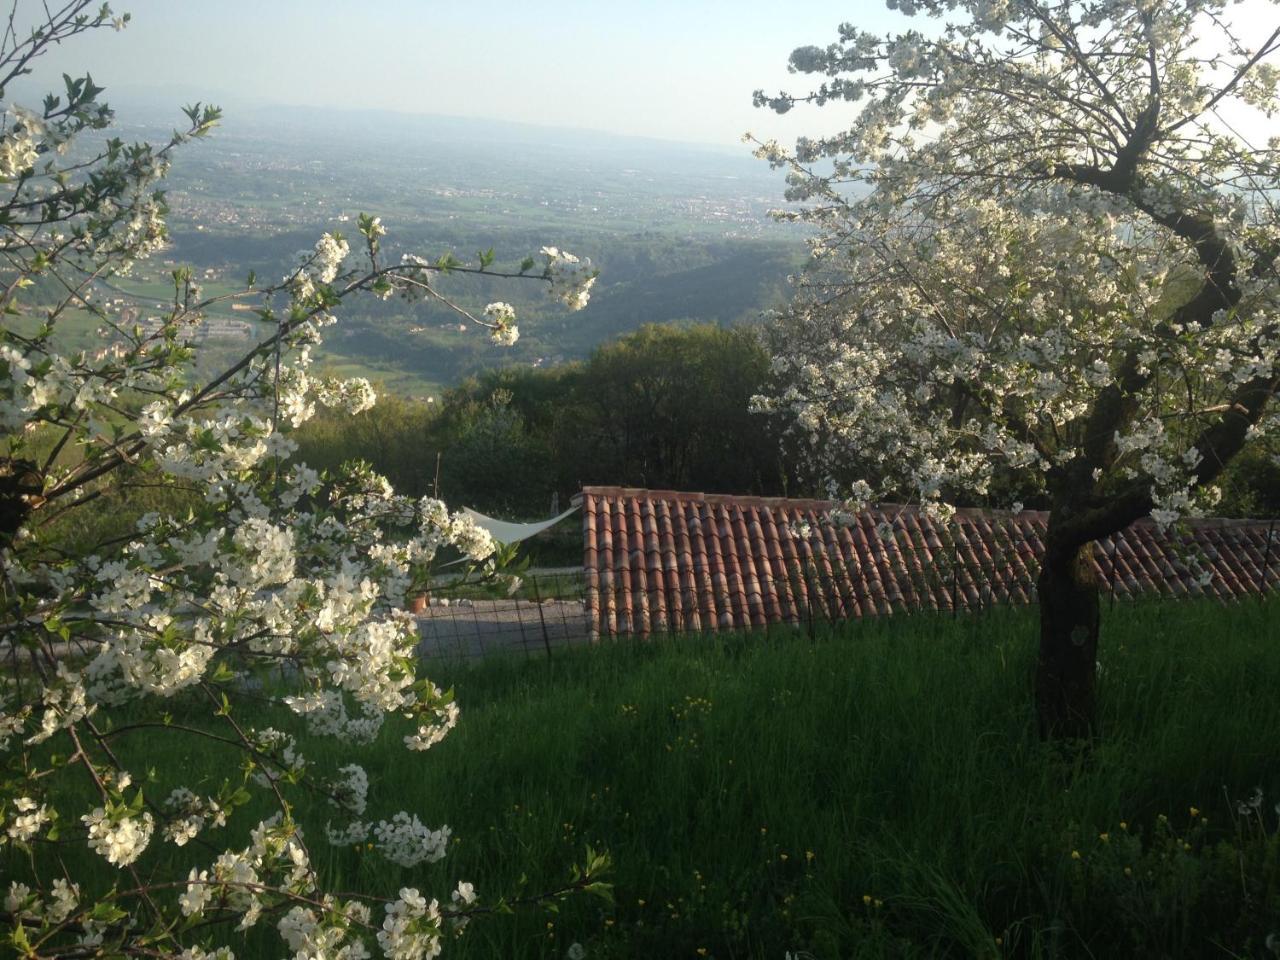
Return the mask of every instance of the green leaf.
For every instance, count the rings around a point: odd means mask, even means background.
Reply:
[[[18,948],[23,954],[28,956],[32,955],[30,944],[26,937],[25,926],[22,922],[16,922],[11,929],[10,939],[14,946]]]
[[[229,682],[235,679],[235,674],[226,662],[219,662],[216,667],[214,672],[210,678],[211,681],[217,683]]]
[[[89,913],[90,918],[99,923],[110,925],[122,920],[127,914],[123,910],[111,903],[106,901],[97,903]]]
[[[87,104],[95,101],[98,94],[106,89],[94,84],[90,75],[86,73],[82,95],[82,102]]]

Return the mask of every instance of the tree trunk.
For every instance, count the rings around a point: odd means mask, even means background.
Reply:
[[[1038,583],[1041,624],[1041,636],[1036,682],[1036,703],[1041,738],[1059,740],[1092,740],[1097,736],[1095,684],[1100,618],[1099,588],[1092,567],[1092,542],[1072,550],[1047,550]]]
[[[41,501],[40,495],[43,491],[43,477],[38,471],[36,464],[29,460],[0,457],[0,548],[8,547],[32,511]]]

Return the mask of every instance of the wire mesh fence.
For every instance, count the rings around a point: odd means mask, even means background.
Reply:
[[[418,617],[421,640],[419,651],[424,658],[474,658],[496,653],[512,653],[545,657],[566,646],[589,642],[591,632],[586,613],[585,581],[579,573],[526,575],[521,597],[505,598],[473,597],[449,598],[447,589],[442,596],[434,596]]]

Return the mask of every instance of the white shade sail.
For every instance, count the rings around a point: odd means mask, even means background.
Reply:
[[[555,517],[535,523],[514,523],[497,519],[483,515],[465,506],[462,511],[479,526],[489,532],[494,539],[503,544],[510,544],[525,540],[551,527],[577,510],[579,506],[573,506]]]

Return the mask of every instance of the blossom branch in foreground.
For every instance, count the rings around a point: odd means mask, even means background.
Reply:
[[[35,113],[15,111],[0,136],[0,249],[6,323],[0,335],[0,615],[0,854],[10,881],[0,916],[9,945],[28,956],[75,957],[100,953],[230,958],[239,933],[271,920],[290,951],[337,957],[428,957],[484,907],[468,882],[458,883],[448,908],[413,887],[339,894],[322,888],[321,847],[355,845],[406,869],[440,861],[446,855],[450,828],[426,825],[414,811],[392,809],[355,757],[397,715],[399,745],[413,755],[438,744],[459,721],[453,695],[419,674],[417,622],[403,610],[405,596],[424,588],[442,551],[463,559],[468,578],[501,576],[494,540],[469,518],[433,498],[403,498],[365,464],[320,472],[296,460],[292,436],[322,405],[359,413],[377,400],[367,380],[314,377],[311,356],[341,307],[362,296],[445,300],[504,344],[518,337],[513,306],[492,302],[480,317],[436,290],[437,278],[452,274],[533,281],[571,309],[585,306],[597,273],[589,262],[551,247],[512,270],[494,270],[492,252],[467,265],[450,256],[382,264],[385,228],[376,217],[360,216],[361,254],[338,234],[325,234],[280,282],[206,299],[189,269],[175,269],[173,302],[157,330],[134,328],[91,297],[93,283],[146,258],[166,242],[161,182],[175,147],[206,135],[220,116],[215,107],[190,107],[188,128],[160,149],[111,141],[101,151],[76,154],[79,132],[105,128],[112,116],[86,77]],[[215,303],[255,301],[266,332],[244,355],[217,372],[204,372],[187,336]],[[0,77],[43,49],[92,28],[123,25],[109,9],[72,1],[54,13],[33,45],[0,45]],[[122,534],[90,513],[126,480],[165,495]],[[61,351],[61,323],[72,308],[92,312],[116,346],[96,356]],[[162,730],[211,764],[210,772],[152,762],[138,733]],[[600,891],[602,859],[562,890]],[[306,755],[315,739],[334,741],[322,762]]]

